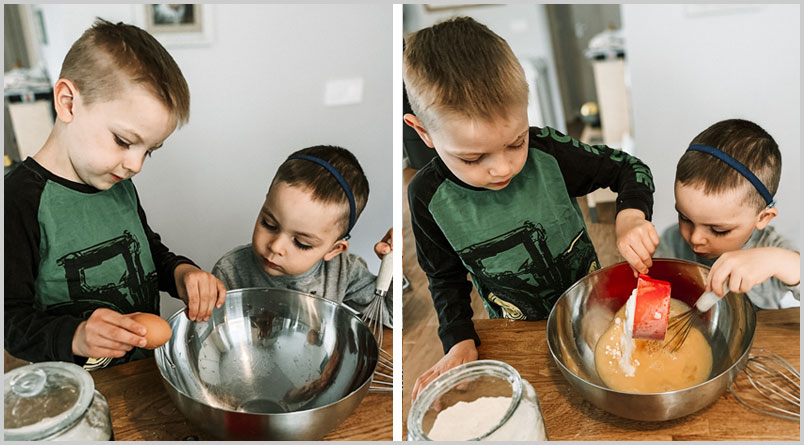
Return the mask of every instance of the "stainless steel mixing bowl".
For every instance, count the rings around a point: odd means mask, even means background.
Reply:
[[[744,293],[729,293],[704,315],[696,318],[694,326],[698,328],[711,346],[713,355],[713,368],[706,382],[682,390],[660,393],[644,394],[623,392],[610,389],[602,382],[595,367],[594,352],[597,341],[609,325],[615,312],[624,304],[636,286],[636,279],[627,263],[619,263],[594,272],[578,281],[561,296],[551,311],[547,325],[547,340],[550,351],[559,369],[572,386],[587,400],[606,411],[625,418],[646,421],[663,421],[681,417],[695,412],[711,404],[718,399],[745,365],[753,340],[756,324],[754,308]],[[704,290],[708,268],[696,263],[680,260],[654,259],[649,275],[654,278],[671,282],[671,297],[692,305]]]
[[[256,440],[319,440],[354,411],[368,390],[378,360],[378,345],[369,328],[347,309],[329,300],[292,290],[253,288],[228,291],[224,306],[214,310],[208,322],[193,323],[180,311],[168,319],[173,334],[168,343],[155,351],[155,359],[168,393],[181,412],[192,422],[219,439]]]

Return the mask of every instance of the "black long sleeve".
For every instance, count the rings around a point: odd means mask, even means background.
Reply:
[[[643,211],[647,220],[651,220],[652,216],[654,184],[649,167],[637,158],[626,153],[603,145],[592,146],[582,143],[548,127],[543,128],[531,127],[529,136],[530,146],[549,154],[557,160],[569,194],[573,197],[580,197],[601,188],[610,187],[612,191],[617,192],[616,209],[618,213],[623,209],[632,208]]]
[[[440,176],[433,171],[440,159],[436,158],[420,171],[424,173],[415,177],[408,186],[408,196],[411,213],[411,224],[416,243],[417,258],[420,266],[428,278],[430,291],[439,321],[438,333],[445,353],[456,343],[470,338],[474,339],[477,346],[481,343],[473,325],[472,319],[473,313],[470,296],[472,285],[467,276],[467,271],[456,252],[452,248],[441,229],[435,221],[428,208],[432,196],[441,181]]]

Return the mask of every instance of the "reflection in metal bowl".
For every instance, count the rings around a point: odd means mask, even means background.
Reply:
[[[367,392],[378,359],[378,344],[369,329],[350,311],[329,300],[292,290],[255,288],[228,291],[224,307],[214,310],[209,322],[193,323],[180,311],[168,319],[174,334],[169,342],[156,350],[156,361],[170,396],[187,418],[220,439],[281,440],[317,440],[325,435],[352,413]]]

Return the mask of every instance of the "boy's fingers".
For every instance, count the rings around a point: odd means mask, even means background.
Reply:
[[[123,334],[117,333],[121,336],[111,338],[105,337],[98,337],[93,343],[93,347],[126,352],[131,350],[134,346],[141,347],[145,346],[146,341],[145,338],[129,334]],[[128,332],[124,330],[119,330],[122,332]]]
[[[87,323],[85,327],[86,345],[90,350],[100,348],[111,350],[117,350],[128,351],[134,346],[144,345],[145,339],[141,336],[135,334],[128,330],[123,328],[116,324],[108,322],[105,319],[103,322]]]
[[[738,292],[745,292],[749,289],[742,289],[742,281],[741,277],[735,274],[731,274],[728,281],[728,285],[729,289]],[[722,285],[718,288],[715,288],[721,292],[723,292]],[[724,295],[718,295],[722,297]]]
[[[708,286],[707,291],[713,291],[716,295],[721,296],[723,283],[729,278],[729,271],[727,267],[724,267],[724,257],[722,256],[712,264],[707,282]]]
[[[105,311],[97,314],[97,319],[88,321],[85,327],[87,338],[87,342],[96,345],[100,342],[104,342],[107,348],[115,344],[118,349],[123,349],[127,350],[134,346],[144,346],[146,340],[141,336],[145,334],[145,327],[128,317],[113,311]]]
[[[654,248],[660,244],[660,238],[654,226],[652,224],[649,231],[649,234],[650,238],[653,243]]]
[[[417,377],[416,383],[414,387],[414,399],[428,383],[438,375],[438,373],[435,369],[435,367],[429,369],[418,378]]]
[[[719,297],[724,296],[722,290],[724,284],[728,285],[731,280],[728,276],[721,279],[712,280],[711,285],[711,290]]]
[[[217,289],[211,279],[215,279],[211,275],[207,275],[208,279],[199,280],[199,308],[198,321],[206,321],[214,306],[217,296]]]
[[[644,249],[643,255],[641,255],[641,259],[648,269],[652,266],[652,260],[653,254],[655,250],[655,245],[652,245],[651,240],[643,238],[642,241],[642,245]]]
[[[412,400],[415,400],[422,388],[424,388],[430,381],[434,379],[437,375],[434,370],[431,368],[423,374],[417,379],[413,389]]]
[[[222,307],[225,301],[226,297],[227,290],[224,284],[219,280],[217,280],[217,286],[218,292],[216,306],[218,308]]]
[[[137,322],[129,316],[122,316],[117,320],[116,324],[126,330],[139,336],[144,336],[146,333],[146,328],[141,324]]]
[[[634,250],[630,245],[623,254],[624,257],[629,264],[638,272],[643,274],[649,272],[645,266],[642,262],[638,254]]]
[[[642,265],[643,269],[643,273],[648,273],[649,269],[652,265],[652,258],[651,251],[643,244],[639,244],[637,247],[636,252]]]
[[[208,284],[208,293],[206,301],[206,313],[204,319],[208,320],[216,306],[219,290],[217,284],[214,280],[216,279],[210,275],[211,280]]]
[[[143,347],[146,343],[146,339],[142,336],[146,334],[139,335],[135,332],[140,332],[145,331],[144,327],[138,323],[128,320],[133,323],[130,330],[127,323],[127,326],[121,327],[109,325],[107,329],[102,330],[100,333],[100,338],[104,339],[107,343],[107,347],[109,347],[113,344],[121,345]]]
[[[193,282],[187,286],[187,297],[188,319],[195,321],[198,315],[199,310],[199,306],[198,283]]]

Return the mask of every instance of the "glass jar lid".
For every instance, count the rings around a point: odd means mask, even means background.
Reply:
[[[80,420],[90,405],[94,395],[94,381],[88,372],[76,364],[64,362],[42,362],[24,366],[5,373],[4,380],[4,439],[9,440],[38,440],[50,436],[71,426]]]
[[[473,432],[461,431],[462,440],[482,440],[497,430],[509,420],[523,398],[523,386],[521,376],[513,367],[506,363],[495,360],[479,360],[463,364],[449,370],[432,381],[423,389],[412,405],[408,418],[408,429],[411,440],[452,440],[445,437],[436,439],[430,437],[440,414],[460,405],[464,407],[481,399],[492,398],[505,402],[505,407],[497,406],[503,410],[494,409],[495,413],[488,412],[480,413],[461,412],[460,416],[469,421],[465,416],[476,417],[480,420],[471,429],[480,428]],[[463,438],[467,434],[475,437]]]

